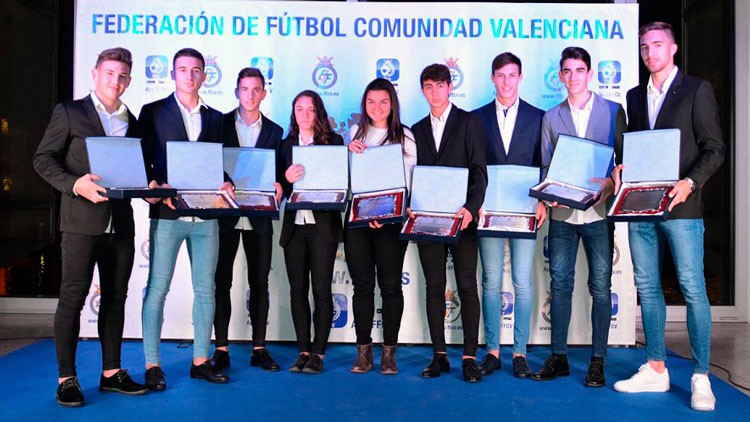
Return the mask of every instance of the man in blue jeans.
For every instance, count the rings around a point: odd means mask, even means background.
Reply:
[[[582,240],[588,263],[588,288],[593,301],[591,313],[592,329],[592,352],[590,365],[584,383],[588,387],[601,387],[605,385],[604,360],[606,356],[611,312],[611,281],[613,250],[614,224],[606,221],[606,210],[604,202],[613,190],[612,178],[602,179],[597,203],[585,211],[569,209],[552,202],[549,230],[549,267],[551,278],[552,355],[546,360],[542,369],[531,376],[536,380],[550,380],[570,374],[567,358],[567,337],[571,313],[572,294],[575,281],[575,269],[579,240]],[[545,173],[549,167],[559,134],[572,135],[612,146],[621,151],[623,131],[625,127],[625,112],[619,104],[606,100],[589,90],[588,85],[593,76],[590,54],[581,47],[568,47],[562,51],[559,76],[567,91],[567,99],[545,113],[542,124],[542,162]]]
[[[629,131],[674,128],[680,129],[680,146],[679,181],[668,195],[673,198],[669,208],[671,214],[668,221],[629,223],[629,241],[636,285],[640,299],[647,354],[647,362],[629,379],[616,382],[613,388],[622,392],[667,392],[670,387],[669,375],[665,365],[666,353],[664,337],[666,310],[660,275],[660,260],[665,242],[669,245],[673,257],[678,279],[687,307],[687,321],[695,373],[691,380],[691,406],[697,410],[709,411],[715,408],[715,400],[708,377],[709,367],[711,321],[710,306],[707,298],[703,265],[704,257],[704,226],[702,216],[702,186],[721,167],[725,152],[718,114],[718,108],[710,82],[686,75],[675,66],[674,57],[677,47],[671,25],[663,22],[654,22],[642,26],[639,32],[641,58],[651,74],[648,83],[632,89],[627,94]],[[619,189],[619,176],[622,166],[618,166],[612,174]]]
[[[541,123],[544,112],[519,98],[518,88],[522,78],[522,64],[520,59],[509,51],[494,57],[491,68],[491,79],[495,87],[496,99],[474,111],[486,128],[487,165],[504,165],[508,164],[541,167]],[[503,274],[505,238],[483,237],[478,240],[482,267],[482,298],[486,346],[488,351],[480,365],[483,375],[490,375],[501,367],[499,352],[501,309],[501,291]],[[532,283],[533,263],[536,247],[536,239],[509,238],[513,286],[515,295],[514,308],[514,334],[512,358],[514,375],[520,378],[527,378],[532,374],[525,357],[528,339],[532,305]],[[547,214],[545,205],[539,201],[536,214],[539,228],[544,223]]]

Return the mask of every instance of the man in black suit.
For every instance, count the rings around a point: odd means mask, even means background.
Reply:
[[[76,374],[75,358],[80,326],[80,314],[91,284],[95,265],[98,266],[101,293],[98,320],[98,330],[102,351],[103,369],[100,384],[100,391],[114,391],[130,395],[140,395],[148,391],[146,387],[131,380],[127,371],[121,368],[120,358],[126,296],[134,257],[134,230],[133,213],[129,200],[110,200],[102,195],[106,190],[94,182],[101,177],[90,173],[85,141],[87,137],[119,136],[138,137],[137,122],[120,98],[129,84],[132,61],[131,53],[123,48],[112,48],[101,52],[91,73],[95,83],[94,93],[82,99],[57,104],[33,160],[34,168],[41,177],[61,193],[60,222],[62,257],[62,275],[59,299],[54,321],[55,341],[59,374],[56,396],[58,403],[64,406],[83,406],[84,399]]]
[[[714,409],[715,401],[707,375],[709,370],[711,319],[710,306],[706,292],[703,264],[704,260],[704,228],[702,216],[702,186],[721,167],[725,152],[718,114],[718,108],[710,82],[686,75],[675,66],[674,57],[677,47],[671,25],[663,22],[654,22],[643,25],[639,30],[641,58],[651,74],[648,83],[631,89],[627,95],[628,130],[633,131],[654,129],[680,128],[680,180],[670,192],[670,219],[666,221],[629,223],[629,241],[636,285],[640,299],[646,344],[647,361],[632,378],[615,383],[614,388],[622,392],[665,392],[669,390],[669,376],[665,364],[666,354],[664,338],[666,309],[661,283],[659,260],[665,241],[669,244],[681,289],[686,302],[688,327],[694,367],[694,373],[691,380],[691,406],[697,410],[709,411]],[[618,189],[621,164],[613,173]]]
[[[496,99],[474,111],[484,125],[486,136],[487,165],[516,165],[541,167],[541,128],[544,112],[521,99],[518,92],[519,85],[523,78],[521,60],[509,51],[495,56],[491,68],[491,79],[496,89]],[[480,365],[483,375],[490,375],[501,367],[499,352],[500,341],[501,295],[506,238],[483,237],[478,240],[482,267],[482,302],[484,317],[485,338],[488,351]],[[528,341],[533,298],[532,293],[533,265],[536,248],[536,239],[509,238],[512,278],[515,296],[514,302],[514,341],[512,358],[514,375],[520,378],[528,378],[532,373],[526,361],[526,345]],[[540,228],[547,216],[546,206],[539,200],[536,211],[537,224]]]
[[[219,218],[219,249],[218,262],[215,276],[216,290],[216,310],[214,319],[215,341],[216,348],[212,360],[214,367],[219,370],[230,365],[228,349],[228,328],[231,315],[231,299],[230,295],[235,257],[241,237],[247,264],[247,277],[250,288],[250,304],[249,308],[252,327],[253,350],[250,361],[252,366],[258,366],[267,371],[278,371],[279,367],[265,347],[265,338],[269,307],[268,290],[268,277],[271,265],[273,228],[270,218]],[[260,105],[266,94],[264,76],[257,68],[244,68],[239,72],[235,94],[239,101],[239,107],[224,116],[224,127],[223,131],[225,147],[244,147],[265,148],[277,151],[283,134],[282,128],[260,113]],[[281,192],[281,186],[277,183],[277,197]]]
[[[146,384],[151,390],[162,391],[166,389],[165,375],[161,368],[159,350],[164,304],[172,279],[179,250],[183,242],[187,243],[187,250],[190,257],[192,282],[194,297],[192,317],[194,330],[193,358],[190,373],[191,378],[200,378],[215,383],[225,383],[229,378],[214,369],[209,360],[211,332],[215,309],[215,286],[214,279],[218,254],[218,224],[216,220],[205,220],[195,217],[180,217],[173,207],[170,199],[153,201],[150,210],[150,250],[149,273],[142,314],[143,338],[146,368]],[[172,78],[175,82],[175,93],[165,98],[143,106],[139,119],[143,133],[144,147],[152,186],[166,185],[168,179],[167,168],[167,141],[222,143],[223,116],[220,112],[207,106],[199,96],[199,91],[206,76],[204,71],[205,63],[202,53],[190,48],[183,48],[176,53],[173,60]],[[232,183],[226,182],[218,189],[233,192]]]
[[[445,65],[433,64],[426,67],[420,75],[422,91],[430,106],[430,114],[412,127],[417,147],[417,164],[469,168],[468,192],[465,204],[456,215],[463,217],[461,240],[455,245],[447,246],[441,243],[419,242],[418,247],[420,259],[426,281],[427,318],[435,355],[422,373],[423,378],[434,378],[451,369],[447,356],[444,329],[446,270],[447,253],[449,249],[452,255],[457,286],[462,306],[461,315],[463,325],[464,347],[462,367],[464,379],[470,382],[481,382],[482,374],[476,362],[480,308],[476,281],[477,251],[476,222],[479,210],[484,200],[487,178],[484,134],[478,117],[456,107],[450,101],[452,82],[450,71]]]

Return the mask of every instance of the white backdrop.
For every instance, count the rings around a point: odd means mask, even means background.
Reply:
[[[266,76],[268,96],[262,105],[263,113],[287,128],[292,97],[305,88],[320,92],[335,128],[343,135],[358,118],[361,93],[365,85],[375,77],[388,77],[397,87],[402,107],[402,120],[411,125],[429,112],[419,88],[419,73],[425,65],[436,62],[450,66],[454,79],[453,103],[470,111],[492,100],[495,91],[489,77],[492,57],[507,50],[521,57],[524,77],[520,90],[522,98],[545,110],[563,100],[566,92],[557,77],[560,50],[571,45],[583,46],[591,53],[594,78],[590,88],[608,99],[624,103],[626,90],[638,83],[637,4],[559,5],[541,4],[405,3],[394,9],[392,4],[361,3],[216,1],[211,3],[176,0],[170,2],[77,0],[74,97],[83,97],[92,89],[90,71],[100,50],[120,45],[134,52],[133,80],[123,99],[136,115],[143,104],[168,96],[175,88],[169,77],[172,56],[180,47],[194,47],[205,55],[207,79],[201,92],[205,102],[226,113],[238,105],[233,92],[238,70],[247,66],[259,66]],[[636,293],[634,288],[625,225],[617,224],[612,284],[613,303],[609,344],[635,344]],[[125,337],[141,338],[141,307],[148,274],[148,206],[144,201],[134,200],[136,256],[126,306]],[[425,315],[424,281],[415,246],[410,244],[403,270],[405,309],[399,340],[403,343],[428,343],[429,337]],[[192,339],[191,311],[192,297],[188,257],[183,247],[165,307],[163,338]],[[549,284],[546,224],[538,235],[530,344],[549,343]],[[282,251],[275,246],[269,283],[271,303],[267,339],[272,340],[294,340]],[[332,285],[335,313],[330,342],[353,342],[355,338],[351,305],[352,285],[340,244]],[[590,344],[590,300],[586,284],[587,270],[582,247],[579,251],[569,343]],[[235,262],[230,339],[250,340],[251,331],[247,307],[246,266],[241,248]],[[445,327],[448,342],[462,342],[460,306],[449,261]],[[513,291],[507,264],[503,286],[502,344],[513,344]],[[98,307],[98,279],[96,275],[81,320],[81,336],[95,338]],[[380,312],[375,317],[373,340],[382,341]],[[280,225],[277,221],[274,225],[277,243]]]

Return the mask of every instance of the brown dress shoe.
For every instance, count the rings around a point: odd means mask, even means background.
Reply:
[[[382,345],[381,370],[381,374],[388,375],[394,375],[398,373],[395,356],[396,354],[396,346]]]
[[[350,371],[353,373],[367,373],[373,366],[373,350],[372,343],[365,345],[356,345],[357,349],[357,356],[353,365]]]

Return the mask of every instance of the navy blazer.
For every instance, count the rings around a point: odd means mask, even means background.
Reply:
[[[499,165],[510,164],[537,167],[541,167],[541,125],[544,112],[519,98],[518,112],[512,136],[510,151],[506,154],[497,120],[495,100],[471,112],[477,115],[484,125],[485,131],[487,165]]]
[[[102,137],[106,135],[90,96],[81,99],[60,103],[55,107],[47,128],[33,158],[34,169],[45,181],[61,192],[60,217],[59,231],[89,235],[100,235],[107,229],[111,216],[112,226],[116,233],[133,236],[134,232],[133,211],[129,199],[125,200],[112,199],[95,204],[83,197],[74,195],[73,187],[77,179],[90,171],[90,167],[85,142],[86,137]],[[138,125],[134,116],[128,111],[128,124],[127,137],[139,138]]]
[[[280,166],[278,150],[284,130],[277,124],[272,121],[261,114],[261,130],[255,146],[257,148],[271,149],[276,151],[276,166]],[[224,147],[240,147],[238,136],[235,123],[237,108],[224,115],[223,120],[223,137]],[[270,218],[251,217],[250,221],[253,228],[257,234],[268,235],[273,234],[273,228]],[[218,219],[220,231],[232,231],[240,217],[228,217]]]
[[[188,142],[188,135],[174,94],[171,94],[166,98],[144,105],[139,116],[143,138],[144,151],[149,179],[161,184],[168,181],[167,169],[166,142],[181,141]],[[222,143],[223,116],[219,111],[207,106],[202,106],[200,110],[201,118],[201,132],[196,141]],[[168,219],[173,220],[179,218],[179,214],[160,202],[150,206],[149,217],[153,219]]]
[[[704,80],[687,75],[678,70],[676,75],[664,98],[662,106],[656,119],[654,129],[676,128],[680,129],[680,161],[679,178],[690,177],[698,186],[697,190],[688,196],[685,202],[676,206],[671,213],[670,219],[693,219],[702,218],[703,211],[702,186],[720,167],[724,160],[725,152],[717,105],[711,84]],[[627,92],[628,131],[650,130],[647,100],[647,85],[643,84]]]

